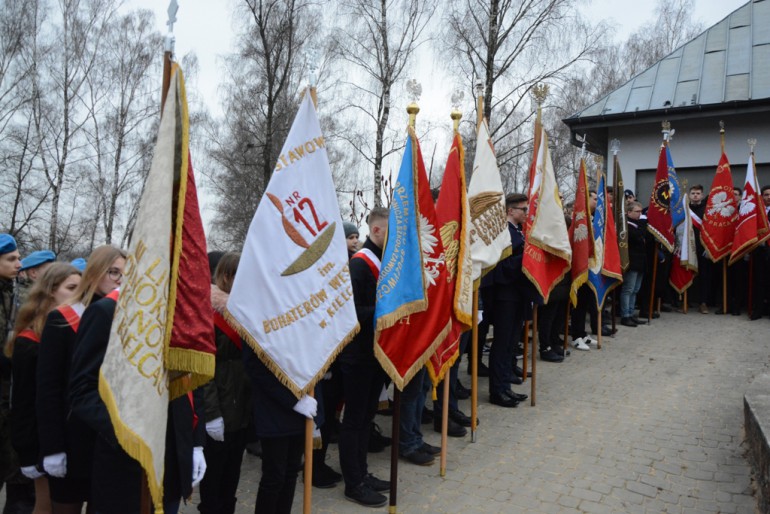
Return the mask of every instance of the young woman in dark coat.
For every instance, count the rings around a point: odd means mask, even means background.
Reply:
[[[117,300],[117,290],[89,307],[83,315],[72,365],[70,384],[70,396],[72,416],[95,432],[90,503],[98,514],[139,514],[141,510],[141,482],[143,478],[141,466],[122,449],[116,438],[109,414],[98,392],[99,370],[104,359]],[[203,393],[198,389],[190,396],[182,396],[169,403],[163,485],[165,514],[174,514],[178,511],[181,499],[190,497],[194,486],[198,484],[205,471],[205,461],[202,448],[205,442],[205,432],[203,420]]]
[[[11,393],[10,432],[11,442],[18,456],[22,474],[35,482],[35,506],[32,514],[51,513],[51,502],[47,477],[39,465],[43,456],[40,453],[35,406],[37,388],[36,373],[40,338],[47,315],[56,306],[64,303],[71,298],[81,279],[81,272],[68,263],[53,263],[35,283],[28,295],[27,300],[19,311],[12,336],[5,348],[5,353],[12,361],[13,387]]]
[[[239,481],[242,460],[247,440],[247,430],[251,414],[251,397],[250,386],[245,374],[242,353],[243,343],[237,332],[228,324],[223,315],[239,262],[240,254],[231,252],[221,256],[215,271],[211,294],[217,351],[216,358],[215,379],[202,387],[205,400],[205,423],[207,435],[205,450],[207,472],[200,486],[201,502],[197,509],[204,514],[234,514],[237,499],[235,495]]]
[[[81,512],[83,503],[89,501],[91,458],[94,438],[88,427],[69,415],[68,384],[70,366],[76,345],[76,337],[82,313],[90,304],[119,287],[125,262],[125,252],[111,246],[101,246],[92,253],[77,289],[67,303],[58,307],[48,315],[41,337],[38,360],[36,409],[40,446],[43,457],[43,468],[49,476],[50,492],[54,514],[77,514]]]

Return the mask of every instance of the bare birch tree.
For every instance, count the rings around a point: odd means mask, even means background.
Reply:
[[[373,2],[366,0],[343,0],[340,5],[344,15],[344,23],[334,40],[336,49],[343,61],[352,66],[345,82],[350,89],[351,107],[355,121],[350,123],[350,133],[345,139],[373,170],[373,199],[375,208],[383,203],[382,181],[383,159],[403,147],[403,137],[389,126],[394,86],[403,79],[405,70],[418,47],[426,41],[425,32],[427,24],[435,9],[435,5],[432,1],[382,0]]]

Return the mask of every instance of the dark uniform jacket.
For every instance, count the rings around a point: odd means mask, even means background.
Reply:
[[[647,232],[645,220],[632,220],[628,219],[628,235],[629,271],[645,272],[647,249],[647,240],[646,236]]]
[[[131,514],[139,512],[141,469],[137,461],[130,458],[118,444],[107,409],[98,392],[99,370],[104,359],[116,302],[108,297],[91,304],[84,313],[81,322],[71,368],[70,387],[70,398],[73,415],[97,433],[93,459],[92,500],[96,511],[107,514]],[[193,447],[205,445],[205,425],[203,421],[203,393],[199,389],[194,392],[192,402],[186,395],[169,402],[166,442],[164,487],[164,498],[173,501],[189,497],[192,492],[192,459]]]
[[[350,277],[357,317],[360,327],[360,331],[341,353],[338,359],[342,361],[354,362],[362,360],[370,360],[376,362],[374,355],[374,318],[376,298],[377,277],[373,272],[366,260],[359,257],[355,257],[349,260]],[[362,248],[370,250],[378,259],[382,259],[382,249],[376,246],[368,237]]]
[[[80,421],[70,416],[69,385],[70,364],[76,347],[76,326],[72,326],[59,309],[54,309],[48,316],[41,337],[38,356],[36,408],[40,450],[43,457],[64,452],[67,456],[67,477],[90,477],[91,458],[94,438],[91,430]]]
[[[510,256],[500,261],[491,272],[486,275],[482,280],[481,286],[485,304],[485,308],[490,308],[495,301],[520,302],[527,304],[538,299],[537,291],[523,272],[522,268],[525,237],[520,229],[509,222],[508,226],[512,244],[512,251]],[[528,313],[525,319],[530,319]]]
[[[35,405],[37,387],[36,380],[36,372],[38,357],[39,339],[30,331],[24,331],[16,337],[12,359],[13,371],[13,382],[10,417],[10,432],[12,444],[19,457],[19,463],[21,467],[32,466],[42,462],[38,438],[38,432]]]

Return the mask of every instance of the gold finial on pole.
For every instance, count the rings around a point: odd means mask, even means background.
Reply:
[[[662,132],[663,136],[664,144],[669,143],[675,133],[675,129],[671,129],[671,125],[669,121],[665,120],[662,123]]]
[[[420,109],[417,103],[422,93],[422,86],[416,79],[407,80],[406,88],[412,100],[407,106],[406,110],[409,116],[409,126],[414,129],[416,124],[416,117],[420,110]]]
[[[549,85],[541,83],[534,86],[531,92],[532,97],[537,105],[537,115],[536,122],[539,124],[541,120],[542,106],[546,99],[548,95],[549,91]]]
[[[750,147],[750,153],[752,154],[754,153],[754,149],[757,143],[757,139],[755,138],[751,138],[747,140],[747,142]]]
[[[725,150],[725,126],[724,121],[720,120],[719,122],[720,130],[720,138],[721,150],[723,154]]]
[[[459,109],[463,99],[464,94],[461,90],[457,89],[453,94],[451,98],[452,107],[453,107],[449,117],[453,120],[453,128],[454,132],[457,132],[459,128],[459,124],[462,117],[462,113]]]

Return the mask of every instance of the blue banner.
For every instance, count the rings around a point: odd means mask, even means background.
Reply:
[[[618,281],[617,279],[604,274],[605,262],[608,251],[607,244],[617,244],[613,241],[608,241],[606,236],[607,222],[607,213],[606,180],[603,172],[597,189],[597,203],[592,222],[595,253],[593,266],[589,266],[588,282],[589,286],[594,292],[596,296],[598,308],[602,308],[608,293]],[[616,248],[614,250],[613,256],[618,253]]]
[[[394,188],[390,207],[387,237],[383,253],[382,264],[376,292],[375,323],[382,318],[381,323],[390,326],[407,311],[420,310],[424,309],[428,305],[416,306],[414,302],[427,302],[426,289],[423,280],[423,269],[421,241],[417,219],[416,194],[415,149],[412,137],[408,137],[401,165]]]
[[[672,221],[672,226],[674,229],[685,220],[685,214],[683,209],[682,196],[676,172],[668,145],[666,145],[666,154],[668,173],[669,190],[670,198],[669,205]]]

